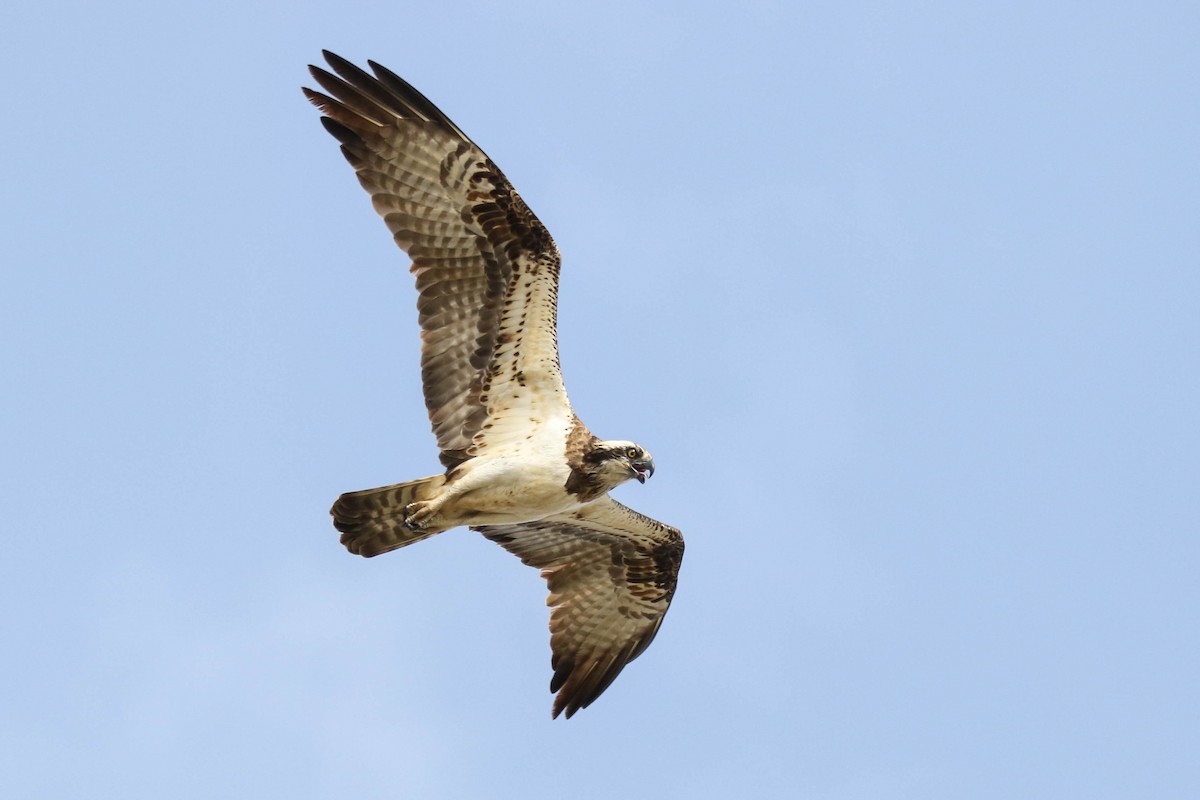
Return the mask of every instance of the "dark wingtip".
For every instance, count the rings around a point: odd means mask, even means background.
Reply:
[[[348,63],[346,59],[331,51],[323,48],[321,52],[323,57],[328,64],[335,67],[339,63]]]
[[[557,719],[560,715],[565,719],[570,719],[574,714],[578,710],[579,706],[569,703],[560,695],[555,700],[552,712],[552,719]]]

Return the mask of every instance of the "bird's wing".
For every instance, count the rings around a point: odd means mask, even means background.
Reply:
[[[444,465],[453,466],[487,448],[503,447],[529,438],[530,426],[556,421],[564,431],[572,415],[559,369],[556,336],[556,303],[560,256],[550,235],[488,156],[424,96],[396,75],[371,61],[372,75],[326,50],[325,57],[334,73],[310,66],[313,77],[326,93],[305,89],[306,96],[322,110],[324,127],[342,143],[342,150],[400,247],[410,256],[419,294],[418,307],[422,338],[422,375],[426,404]]]
[[[655,637],[673,596],[684,547],[680,531],[638,513],[605,496],[578,511],[528,523],[478,527],[482,534],[516,555],[526,564],[540,568],[549,585],[548,605],[553,607],[550,620],[553,677],[550,690],[556,693],[553,716],[565,711],[567,717],[596,700],[628,663],[642,653]]]

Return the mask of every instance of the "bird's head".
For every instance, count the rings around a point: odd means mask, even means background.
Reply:
[[[610,489],[630,479],[636,479],[641,484],[654,473],[654,464],[650,453],[633,442],[621,440],[599,441],[585,459],[591,468],[591,473],[605,486]]]

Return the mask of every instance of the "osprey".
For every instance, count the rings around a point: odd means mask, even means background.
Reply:
[[[655,472],[650,452],[630,441],[598,439],[574,414],[561,377],[556,338],[556,309],[560,256],[551,236],[487,155],[430,101],[391,71],[368,61],[374,75],[325,50],[332,72],[310,65],[310,73],[327,94],[304,88],[305,95],[323,112],[322,124],[335,138],[401,249],[410,257],[418,293],[423,391],[444,472],[427,478],[342,495],[330,509],[342,543],[353,553],[371,558],[458,526],[468,526],[540,570],[550,586],[553,714],[569,717],[595,700],[656,635],[674,593],[684,547],[680,531],[627,508],[609,497],[609,491],[632,478],[642,483]]]

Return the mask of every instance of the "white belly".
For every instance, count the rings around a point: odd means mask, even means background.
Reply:
[[[465,469],[446,488],[446,503],[438,510],[446,522],[471,525],[504,524],[532,521],[580,507],[576,496],[567,492],[565,486],[570,471],[561,456],[554,458],[502,457],[476,459],[464,465]]]

